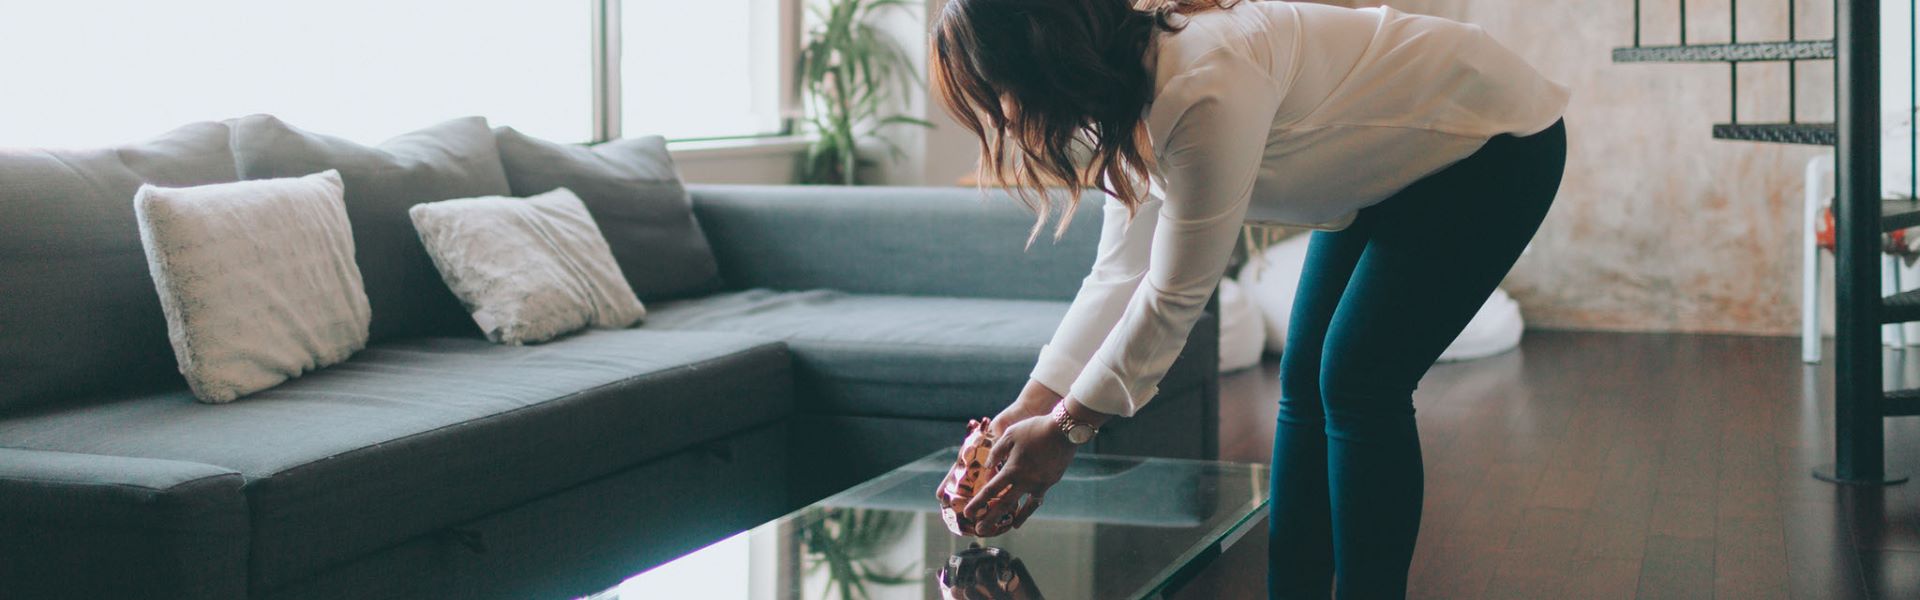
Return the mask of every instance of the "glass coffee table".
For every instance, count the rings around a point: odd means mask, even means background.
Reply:
[[[943,450],[795,512],[632,577],[616,587],[589,597],[594,600],[710,599],[721,600],[910,599],[1159,598],[1178,589],[1241,537],[1264,525],[1269,477],[1265,466],[1200,461],[1084,455],[1077,457],[1062,482],[1048,492],[1045,504],[1023,528],[1003,536],[983,539],[959,537],[945,529],[933,493],[958,451]]]

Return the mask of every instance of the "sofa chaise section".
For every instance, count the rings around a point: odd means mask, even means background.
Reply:
[[[248,508],[239,472],[193,462],[0,448],[0,541],[0,580],[5,587],[0,596],[23,598],[87,597],[98,598],[164,597],[186,599],[234,598],[244,596],[248,555]]]
[[[507,347],[472,338],[423,338],[377,344],[350,360],[230,405],[197,404],[184,390],[134,395],[17,414],[0,421],[0,438],[11,448],[152,459],[163,464],[197,464],[242,481],[251,552],[248,585],[255,594],[280,588],[373,551],[526,503],[685,449],[785,419],[792,412],[790,358],[783,345],[765,338],[733,334],[631,330],[587,333],[542,346]],[[112,482],[115,472],[92,474],[100,482]],[[156,561],[192,562],[186,557],[155,557]],[[87,482],[84,470],[70,476]]]
[[[729,293],[657,306],[646,328],[753,333],[784,340],[794,352],[799,455],[839,468],[830,476],[795,482],[801,499],[828,493],[957,442],[968,419],[993,416],[1015,397],[1088,272],[1096,251],[1100,211],[1086,211],[1058,242],[1044,236],[1030,248],[1024,246],[1033,218],[1004,194],[965,189],[756,186],[692,186],[695,211],[716,253]],[[1210,459],[1216,446],[1218,323],[1211,306],[1190,334],[1186,349],[1160,385],[1161,395],[1137,417],[1113,424],[1096,442],[1095,452]]]

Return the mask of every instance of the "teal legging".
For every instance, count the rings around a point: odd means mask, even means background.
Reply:
[[[1497,136],[1468,158],[1420,181],[1383,202],[1361,211],[1349,229],[1314,234],[1293,308],[1281,367],[1282,389],[1275,440],[1271,487],[1269,591],[1272,598],[1328,598],[1336,589],[1340,598],[1403,598],[1420,521],[1424,475],[1412,399],[1415,386],[1505,277],[1541,224],[1557,192],[1565,162],[1565,124],[1525,137]]]

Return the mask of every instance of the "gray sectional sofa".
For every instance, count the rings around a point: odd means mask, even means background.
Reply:
[[[397,224],[413,202],[522,191],[478,119],[433,129],[376,149],[320,137],[257,135],[261,122],[194,124],[151,142],[97,150],[0,150],[0,597],[280,598],[557,597],[582,594],[957,441],[968,418],[992,415],[1015,395],[1091,262],[1098,225],[1085,218],[1060,242],[1021,249],[1030,217],[1011,202],[964,189],[695,187],[687,197],[718,276],[694,294],[647,296],[649,319],[634,330],[584,332],[542,345],[509,348],[485,342],[436,277],[421,273],[418,240]],[[139,184],[192,185],[340,167],[375,320],[373,345],[346,362],[223,406],[196,403],[177,374],[132,214],[131,197]],[[1095,451],[1207,458],[1215,451],[1217,323],[1209,313],[1148,411],[1103,433]],[[260,147],[297,144],[300,161],[261,161]]]

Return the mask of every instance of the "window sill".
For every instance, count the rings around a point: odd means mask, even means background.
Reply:
[[[668,149],[676,160],[698,160],[791,155],[805,150],[812,140],[808,136],[792,135],[768,137],[676,142],[669,142]]]

